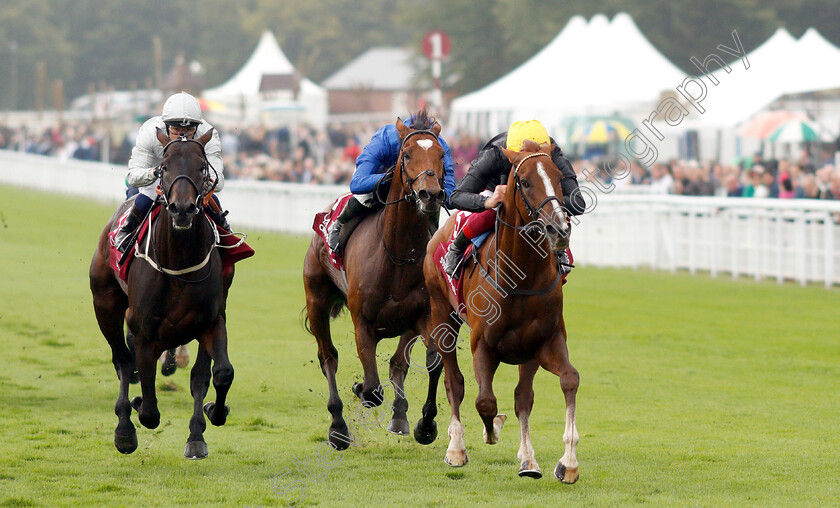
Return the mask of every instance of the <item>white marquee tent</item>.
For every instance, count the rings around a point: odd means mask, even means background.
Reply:
[[[664,90],[672,90],[684,80],[685,74],[664,57],[643,35],[628,14],[620,13],[610,22],[603,14],[596,15],[588,23],[580,16],[573,17],[556,37],[545,48],[507,75],[479,90],[455,99],[451,106],[451,124],[486,136],[506,129],[513,120],[536,117],[550,128],[558,127],[563,118],[574,115],[602,115],[655,104]]]
[[[205,90],[201,97],[208,100],[221,103],[227,116],[249,121],[262,120],[269,118],[291,118],[321,127],[325,126],[327,115],[327,91],[308,79],[300,80],[298,98],[294,99],[291,87],[287,86],[267,90],[265,84],[272,79],[289,84],[295,77],[296,70],[281,49],[273,33],[267,30],[262,35],[253,53],[240,70],[226,82],[215,88]]]
[[[708,95],[701,103],[707,111],[696,119],[696,125],[706,127],[731,127],[743,122],[762,110],[784,95],[835,89],[840,89],[840,72],[830,70],[840,68],[840,50],[821,36],[815,29],[809,28],[798,41],[785,28],[779,28],[768,40],[747,55],[748,69],[742,58],[729,63],[731,72],[727,73],[725,69],[717,69],[710,74],[721,83],[712,86],[710,75],[703,75],[708,88]]]

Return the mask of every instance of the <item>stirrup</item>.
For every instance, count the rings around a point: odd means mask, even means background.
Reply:
[[[443,258],[443,263],[444,272],[452,278],[456,278],[456,271],[460,261],[461,261],[461,253],[454,246],[450,246]]]
[[[340,222],[336,221],[331,226],[327,233],[327,241],[329,249],[336,254],[340,253],[338,251],[340,240],[340,232],[342,225]]]

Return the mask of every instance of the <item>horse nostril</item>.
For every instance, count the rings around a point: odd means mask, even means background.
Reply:
[[[191,203],[190,203],[187,208],[186,210],[186,214],[191,215],[195,215],[198,211],[198,210],[195,204]]]
[[[167,211],[172,214],[176,214],[178,210],[177,209],[177,205],[174,203],[170,203],[167,207]]]
[[[554,225],[548,224],[546,226],[546,233],[550,236],[554,236],[558,235],[558,231],[556,227]]]
[[[428,202],[430,198],[430,195],[428,191],[424,189],[423,189],[418,192],[418,196],[420,200],[424,202]]]
[[[437,192],[435,197],[435,201],[439,203],[443,202],[443,201],[445,197],[445,193],[442,189]]]

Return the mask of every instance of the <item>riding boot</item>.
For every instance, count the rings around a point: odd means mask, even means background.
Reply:
[[[126,221],[114,237],[114,244],[119,252],[124,253],[128,246],[127,240],[131,237],[133,233],[141,223],[145,215],[134,203],[129,213]]]
[[[368,210],[366,206],[353,196],[348,201],[343,211],[329,229],[327,237],[329,249],[338,254],[338,250],[340,237],[340,231],[343,225],[352,219],[360,215]]]
[[[224,230],[229,232],[231,231],[231,227],[226,217],[230,211],[217,212],[210,207],[206,207],[205,210],[207,214],[213,221],[217,225]]]
[[[443,267],[445,272],[450,276],[457,279],[455,272],[464,252],[470,241],[469,239],[463,231],[461,231],[450,245],[443,259]]]
[[[559,271],[564,275],[569,273],[574,266],[569,259],[568,253],[565,249],[560,256]]]

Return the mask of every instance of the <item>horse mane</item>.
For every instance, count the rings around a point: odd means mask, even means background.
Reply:
[[[414,130],[427,130],[432,128],[435,124],[437,120],[429,114],[428,106],[425,106],[411,116],[412,122],[410,128]]]

